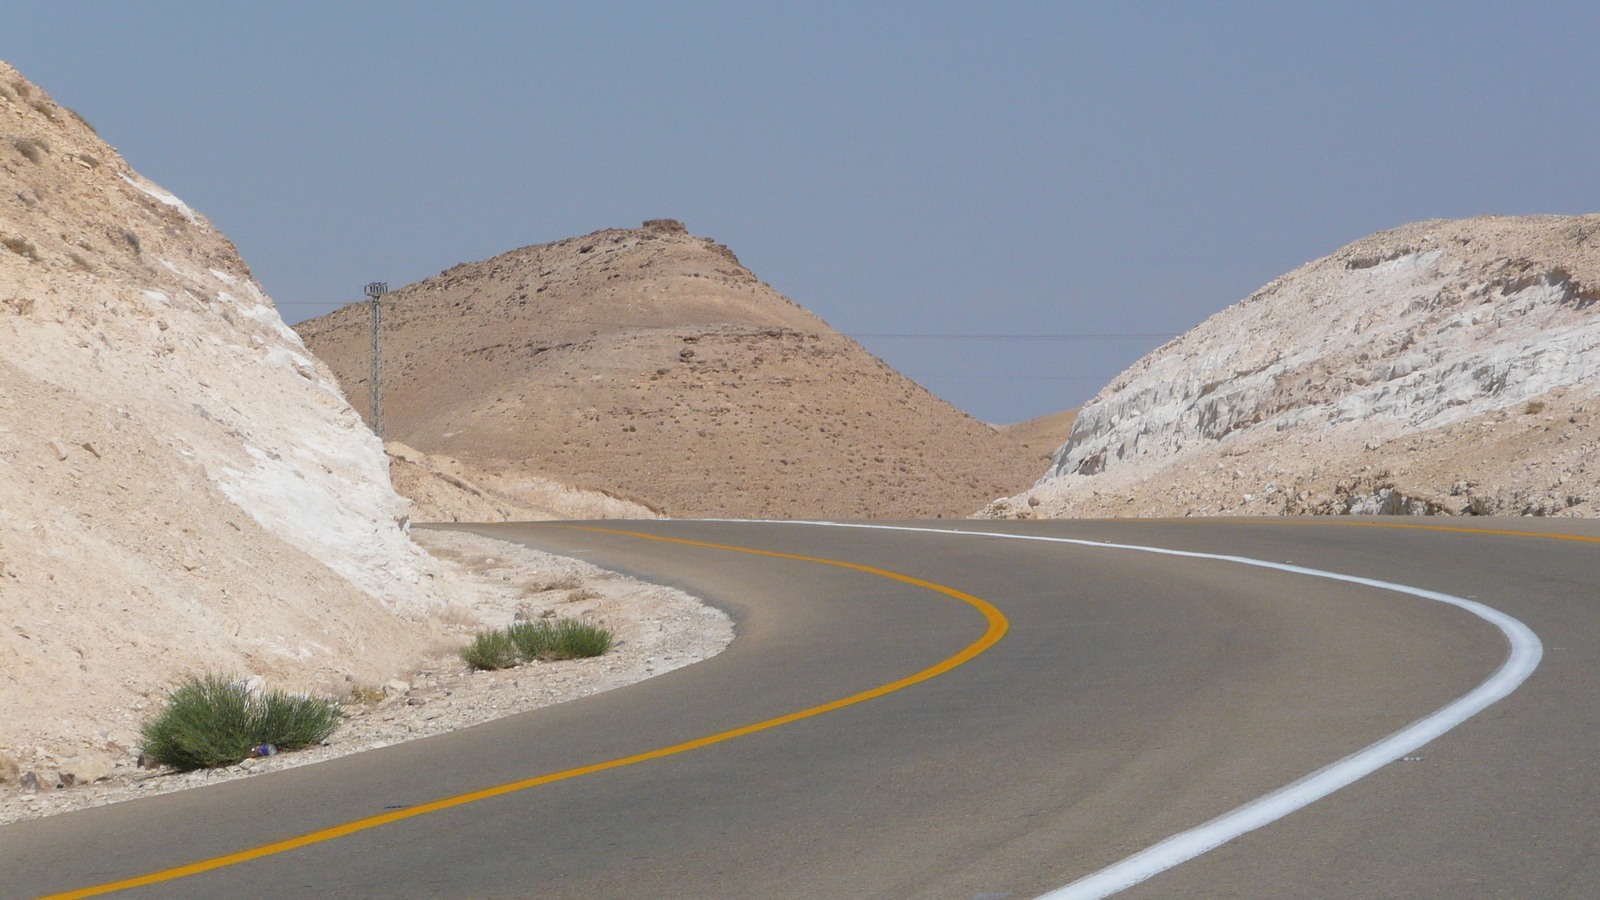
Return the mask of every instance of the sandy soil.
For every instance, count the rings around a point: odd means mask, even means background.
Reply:
[[[452,650],[417,660],[413,669],[383,684],[348,682],[341,686],[351,717],[325,746],[253,760],[229,768],[182,774],[140,769],[134,747],[112,743],[102,751],[76,753],[71,761],[38,748],[22,747],[16,770],[37,775],[42,789],[24,791],[13,782],[0,788],[0,824],[257,775],[446,732],[630,684],[716,655],[733,639],[733,625],[726,615],[679,591],[626,578],[579,561],[465,533],[419,530],[415,537],[471,586],[464,605],[450,627],[452,647],[480,627],[508,625],[515,617],[536,618],[547,612],[602,624],[616,632],[619,644],[604,656],[591,659],[531,664],[497,672],[476,672],[463,665]],[[60,788],[63,765],[73,770],[86,755],[105,767],[105,780]]]
[[[385,336],[389,439],[499,477],[505,498],[536,508],[519,484],[543,479],[615,495],[671,516],[786,517],[929,517],[965,514],[989,499],[1028,487],[1042,471],[1035,452],[933,396],[756,278],[727,248],[664,220],[521,249],[485,261],[463,264],[391,294]],[[368,397],[370,312],[360,305],[297,325],[310,347],[333,368],[358,409]]]

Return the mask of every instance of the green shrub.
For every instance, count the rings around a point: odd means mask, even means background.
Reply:
[[[462,659],[474,668],[487,670],[508,668],[522,662],[538,660],[550,661],[600,656],[612,648],[615,636],[609,629],[574,619],[558,619],[514,623],[509,627],[479,633],[461,653]]]
[[[533,660],[542,658],[552,648],[554,637],[554,629],[551,621],[542,620],[517,622],[505,629],[506,634],[514,645],[518,656],[523,660]]]
[[[523,660],[556,660],[591,657],[601,655],[610,649],[614,640],[614,634],[605,628],[574,619],[557,619],[515,623],[506,630]]]
[[[517,646],[504,630],[497,629],[477,634],[472,642],[461,650],[461,658],[472,668],[484,670],[494,670],[508,668],[517,664],[518,660]]]
[[[611,649],[615,635],[608,629],[575,619],[560,619],[554,624],[555,638],[550,659],[567,659],[599,656]]]
[[[255,747],[270,743],[280,750],[295,750],[323,742],[336,731],[345,714],[334,701],[289,694],[278,690],[253,695],[243,683],[213,674],[190,677],[169,695],[165,709],[141,726],[142,752],[157,763],[184,771],[233,765],[250,756]]]

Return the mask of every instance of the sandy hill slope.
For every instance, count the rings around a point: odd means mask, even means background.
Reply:
[[[1035,457],[1044,461],[1052,461],[1054,452],[1069,438],[1079,410],[1074,408],[999,427],[1003,434],[1026,447]]]
[[[1423,222],[1376,234],[1289,273],[1137,362],[1084,407],[1046,475],[1029,496],[991,505],[984,515],[1087,515],[1170,515],[1229,513],[1443,513],[1593,516],[1600,512],[1600,441],[1595,428],[1600,396],[1600,217],[1530,216]]]
[[[403,531],[409,503],[390,487],[383,448],[341,396],[335,380],[283,323],[228,240],[202,216],[131,169],[88,125],[0,62],[0,748],[131,745],[134,725],[178,676],[207,669],[263,676],[282,686],[326,689],[348,677],[380,679],[435,644],[428,618],[442,607],[434,564]]]
[[[427,454],[448,457],[493,475],[507,496],[517,497],[521,485],[542,477],[610,492],[673,516],[786,517],[926,517],[967,513],[983,502],[1031,484],[1039,466],[1023,447],[925,391],[756,278],[722,244],[689,235],[675,220],[653,220],[640,229],[617,229],[520,249],[485,261],[463,264],[396,292],[385,316],[386,436]],[[356,304],[297,327],[311,349],[330,365],[359,409],[369,396],[369,309]]]

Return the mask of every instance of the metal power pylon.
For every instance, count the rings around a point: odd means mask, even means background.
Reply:
[[[383,372],[381,335],[382,331],[381,318],[382,297],[390,292],[386,282],[374,282],[366,285],[364,291],[371,304],[371,427],[381,441],[385,433],[382,407],[383,397]]]

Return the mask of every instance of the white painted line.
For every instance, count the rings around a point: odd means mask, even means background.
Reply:
[[[1368,586],[1441,602],[1470,612],[1499,628],[1510,644],[1509,656],[1498,670],[1475,689],[1442,708],[1367,747],[1201,825],[1178,834],[1070,884],[1040,896],[1037,900],[1098,900],[1121,891],[1310,804],[1415,751],[1514,691],[1537,669],[1543,650],[1538,635],[1517,619],[1474,600],[1381,580],[1244,557],[1088,540],[953,529],[787,520],[794,524],[949,534],[1070,544],[1094,548],[1133,551],[1188,558],[1209,559]]]

